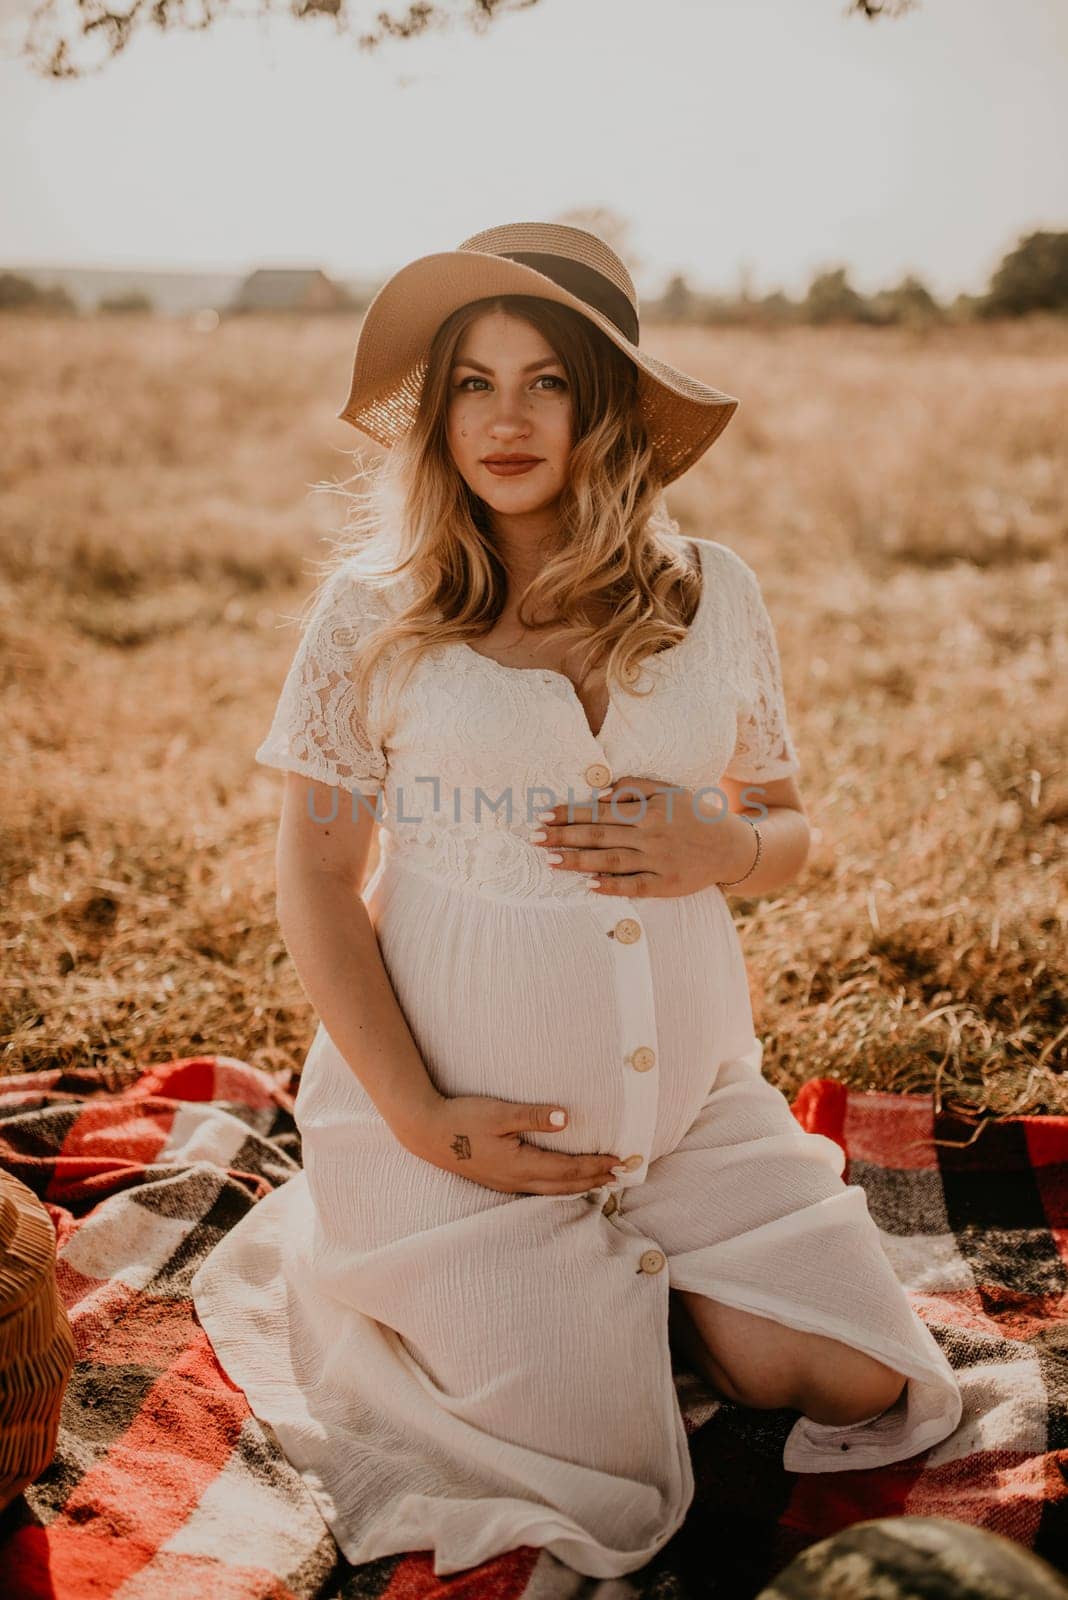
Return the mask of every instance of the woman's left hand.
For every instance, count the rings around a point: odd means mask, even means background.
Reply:
[[[547,837],[531,842],[564,858],[552,870],[594,874],[599,886],[590,892],[628,897],[673,897],[695,893],[713,884],[740,878],[752,864],[756,846],[751,824],[728,809],[726,796],[698,801],[688,789],[656,779],[622,776],[593,801],[572,803],[569,811],[566,802],[551,808],[553,820],[537,822]]]

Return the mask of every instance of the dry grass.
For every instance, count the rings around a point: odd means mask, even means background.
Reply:
[[[867,1087],[938,1090],[943,1102],[1000,1113],[1067,1110],[1063,947],[1068,903],[1057,855],[1068,804],[1064,754],[1067,323],[1039,322],[912,333],[898,330],[646,330],[649,347],[744,399],[722,443],[668,493],[683,526],[734,545],[759,572],[777,625],[814,844],[804,876],[779,897],[736,902],[768,1072],[788,1093],[817,1072]],[[0,594],[5,743],[0,831],[4,962],[0,1071],[24,1071],[55,1064],[104,1065],[119,1083],[149,1062],[201,1052],[231,1053],[270,1070],[298,1066],[315,1024],[275,922],[272,862],[281,777],[252,763],[296,639],[280,617],[298,612],[342,507],[311,484],[346,477],[357,436],[334,418],[347,385],[354,327],[335,319],[225,323],[215,333],[136,317],[79,322],[7,318],[0,362],[4,449]]]

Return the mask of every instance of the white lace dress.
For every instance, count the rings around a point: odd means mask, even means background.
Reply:
[[[296,1105],[304,1168],[228,1232],[192,1280],[196,1309],[222,1365],[304,1477],[340,1548],[354,1564],[408,1550],[433,1550],[436,1575],[458,1571],[521,1545],[544,1546],[580,1574],[612,1578],[642,1567],[681,1525],[695,1487],[668,1344],[669,1285],[847,1342],[909,1376],[900,1401],[873,1421],[830,1428],[799,1414],[785,1444],[784,1467],[797,1473],[871,1467],[907,1458],[956,1429],[962,1401],[953,1370],[892,1270],[861,1187],[844,1183],[841,1147],[800,1127],[782,1093],[763,1077],[742,952],[728,901],[717,887],[677,898],[596,897],[578,873],[555,871],[528,838],[544,805],[583,798],[625,773],[699,789],[727,775],[757,783],[800,770],[785,711],[774,632],[753,570],[725,545],[700,539],[704,595],[685,639],[641,664],[637,698],[618,688],[596,736],[569,679],[551,670],[506,668],[464,645],[438,646],[421,661],[386,726],[378,676],[365,721],[356,720],[347,668],[353,642],[384,615],[385,598],[347,565],[331,576],[299,646],[258,761],[371,796],[384,789],[379,864],[363,891],[393,988],[432,1078],[443,1092],[562,1103],[571,1115],[565,1131],[527,1136],[555,1151],[620,1153],[629,1170],[611,1186],[567,1196],[505,1195],[426,1163],[401,1146],[320,1023],[305,1061]]]

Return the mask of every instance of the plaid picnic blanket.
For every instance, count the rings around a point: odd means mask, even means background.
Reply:
[[[299,1170],[301,1141],[292,1116],[297,1074],[284,1083],[235,1059],[213,1056],[168,1062],[117,1093],[95,1072],[42,1072],[0,1079],[0,1161],[45,1201],[57,1233],[59,1287],[76,1333],[77,1362],[65,1396],[55,1460],[0,1518],[0,1591],[10,1600],[344,1600],[450,1591],[478,1600],[564,1600],[570,1596],[752,1596],[806,1546],[856,1521],[888,1514],[941,1515],[1001,1532],[1057,1564],[1068,1542],[1068,1116],[1018,1117],[981,1126],[935,1110],[929,1094],[857,1093],[827,1078],[808,1081],[792,1104],[800,1125],[837,1139],[847,1151],[846,1180],[862,1185],[896,1271],[957,1372],[964,1396],[963,1422],[951,1437],[913,1459],[878,1469],[796,1476],[781,1466],[782,1447],[796,1412],[750,1410],[717,1398],[683,1367],[675,1375],[695,1466],[696,1496],[684,1525],[647,1568],[600,1588],[539,1548],[523,1547],[448,1578],[434,1578],[431,1552],[416,1552],[354,1567],[342,1557],[299,1476],[218,1365],[188,1298],[190,1278],[213,1245],[264,1195]]]

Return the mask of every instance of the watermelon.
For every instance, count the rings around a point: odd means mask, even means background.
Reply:
[[[760,1594],[756,1600],[1068,1600],[1068,1582],[1054,1567],[1019,1544],[980,1527],[946,1518],[900,1515],[858,1522],[803,1550]]]

